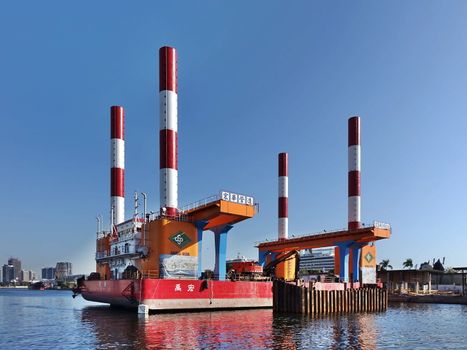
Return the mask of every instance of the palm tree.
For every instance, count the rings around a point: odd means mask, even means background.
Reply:
[[[385,259],[387,260],[382,260],[379,264],[380,268],[382,271],[386,271],[388,269],[392,269],[393,267],[388,263],[390,262],[389,259]]]
[[[407,258],[409,259],[405,259],[407,260],[403,262],[403,268],[413,268],[413,262],[411,258]]]

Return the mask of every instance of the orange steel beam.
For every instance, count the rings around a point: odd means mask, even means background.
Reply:
[[[221,200],[219,200],[185,211],[183,214],[189,217],[190,221],[196,222],[197,221],[204,221],[207,223],[203,230],[208,230],[215,227],[225,225],[231,225],[252,217],[257,213],[254,206],[229,202]]]
[[[367,243],[382,239],[386,239],[390,237],[391,233],[390,229],[374,227],[368,227],[349,231],[345,230],[328,233],[318,234],[283,240],[268,242],[264,242],[258,245],[259,250],[278,252],[326,247],[334,246],[341,242],[352,241],[359,243]]]

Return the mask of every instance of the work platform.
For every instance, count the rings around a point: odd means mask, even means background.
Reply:
[[[246,219],[254,217],[257,211],[257,206],[231,202],[221,199],[217,196],[213,196],[211,200],[208,199],[205,203],[197,203],[191,208],[186,209],[182,211],[182,215],[187,217],[188,221],[196,223],[197,222],[205,222],[204,230],[209,230],[213,228],[228,225],[233,225]]]
[[[270,241],[260,243],[256,247],[262,250],[267,250],[271,252],[281,252],[294,250],[311,249],[315,248],[337,246],[342,243],[352,241],[356,243],[361,243],[366,244],[378,240],[390,238],[391,230],[389,225],[374,224],[373,226],[352,230],[344,230],[329,232],[322,232],[299,237],[282,240]]]
[[[197,230],[198,258],[202,256],[202,248],[203,232],[209,230],[214,233],[215,243],[215,264],[214,273],[220,281],[225,279],[226,272],[226,263],[227,233],[232,229],[234,224],[253,217],[257,212],[257,204],[254,203],[253,197],[222,191],[219,196],[213,196],[199,202],[197,202],[181,210],[181,215],[187,218],[189,222],[193,223]],[[198,276],[201,276],[201,264],[198,264]]]
[[[303,236],[264,242],[260,243],[256,246],[259,250],[259,262],[263,267],[268,265],[275,260],[284,256],[284,253],[291,252],[299,252],[300,250],[327,247],[335,247],[335,272],[339,277],[341,282],[362,282],[368,284],[376,284],[376,248],[373,243],[378,240],[390,238],[391,232],[391,226],[374,220],[373,225],[355,229],[346,229],[329,232],[322,232]],[[282,273],[284,280],[293,280],[288,276],[295,276],[295,273],[288,271],[286,275],[280,270],[279,277]]]

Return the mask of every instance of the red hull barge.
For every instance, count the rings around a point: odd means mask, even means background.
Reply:
[[[138,280],[92,280],[82,281],[78,288],[80,293],[86,300],[91,301],[105,303],[116,306],[131,308],[136,308],[141,304],[146,305],[150,311],[221,309],[246,308],[272,308],[272,282],[238,281],[196,280],[170,279],[155,279],[145,278]]]
[[[144,210],[141,216],[138,212],[138,192],[134,197],[135,204],[132,218],[125,221],[125,193],[124,184],[125,164],[124,109],[120,106],[111,107],[111,179],[110,231],[102,230],[102,216],[97,217],[98,226],[96,240],[96,271],[89,276],[88,280],[80,279],[74,295],[81,294],[86,300],[139,309],[138,313],[146,313],[151,310],[185,310],[272,307],[272,283],[258,280],[261,276],[260,266],[249,266],[245,269],[233,268],[231,272],[226,270],[227,235],[235,224],[255,216],[259,208],[252,196],[224,191],[180,209],[178,205],[178,122],[177,55],[175,48],[163,47],[159,51],[159,93],[160,105],[159,142],[160,160],[159,175],[160,213],[146,212],[146,193],[141,193],[144,199]],[[203,234],[206,230],[214,232],[215,254],[214,270],[209,273],[218,280],[205,279],[201,270]],[[248,278],[250,281],[225,281],[226,278]]]

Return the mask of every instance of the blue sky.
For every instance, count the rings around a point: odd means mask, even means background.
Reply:
[[[459,1],[350,1],[269,1],[205,2],[108,1],[71,3],[59,1],[1,3],[0,8],[0,165],[0,219],[0,264],[10,256],[19,256],[26,268],[37,270],[63,260],[72,261],[76,273],[90,272],[94,266],[95,214],[107,215],[109,203],[109,105],[120,104],[126,109],[126,179],[127,217],[131,214],[131,198],[134,190],[148,192],[150,210],[159,208],[158,177],[158,92],[157,51],[163,44],[176,47],[179,54],[179,204],[187,204],[225,189],[253,195],[260,203],[260,215],[238,225],[229,233],[228,256],[256,256],[255,241],[277,237],[277,152],[289,152],[289,234],[301,234],[347,227],[347,118],[355,114],[362,117],[362,220],[368,223],[375,219],[392,223],[393,237],[378,244],[378,260],[389,259],[396,268],[408,257],[418,264],[429,259],[446,257],[447,266],[465,265],[466,229],[462,223],[466,213],[467,137],[467,3]],[[214,249],[207,244],[204,262],[208,265]]]

